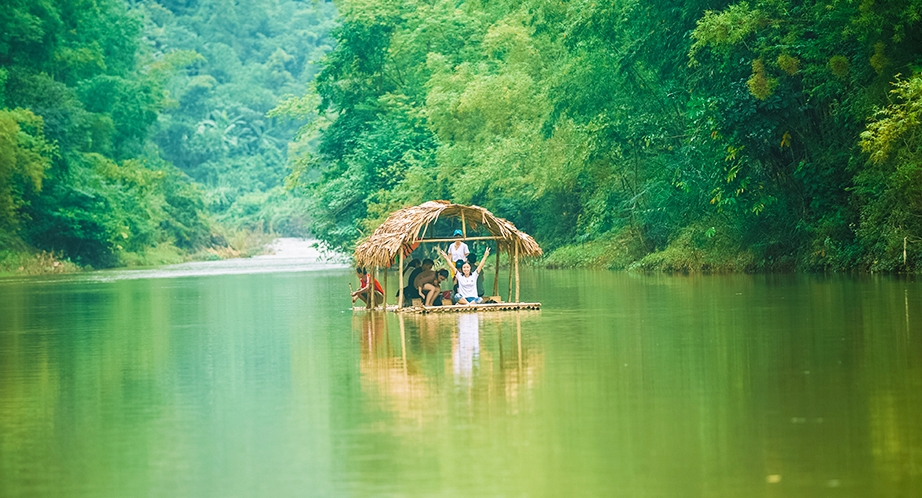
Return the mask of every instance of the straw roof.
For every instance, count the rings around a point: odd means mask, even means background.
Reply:
[[[532,237],[520,231],[510,221],[497,217],[483,207],[454,204],[447,201],[430,201],[419,205],[402,209],[393,213],[364,241],[356,248],[355,259],[358,266],[367,266],[390,267],[402,246],[410,246],[426,239],[422,239],[429,227],[440,218],[463,218],[469,231],[483,227],[495,238],[500,250],[504,252],[512,252],[518,245],[518,255],[536,257],[542,255],[542,250]],[[430,233],[427,239],[436,238]]]

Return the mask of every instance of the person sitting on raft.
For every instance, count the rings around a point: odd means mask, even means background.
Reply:
[[[454,267],[456,262],[461,261],[465,261],[470,251],[466,243],[462,242],[463,233],[460,229],[456,229],[453,234],[456,240],[448,247],[447,251],[449,258],[450,264],[449,266]]]
[[[418,258],[413,258],[408,264],[405,271],[409,271],[409,277],[406,285],[403,289],[404,298],[409,303],[409,299],[422,297],[417,294],[416,289],[413,284],[414,280],[422,271],[430,269],[433,265],[433,261],[429,258],[422,262]],[[399,290],[397,295],[399,298]]]
[[[419,274],[414,281],[414,285],[419,295],[425,297],[425,306],[432,306],[436,297],[441,293],[441,283],[449,277],[449,272],[445,269],[440,269],[437,273],[430,269]]]
[[[380,304],[384,301],[384,291],[377,279],[373,279],[370,274],[366,273],[363,267],[357,267],[356,272],[360,281],[359,285],[359,289],[351,293],[353,304],[357,299],[361,299],[367,305],[369,301],[371,293],[371,281],[373,280],[374,284],[374,297],[373,306],[376,306]]]
[[[478,277],[489,255],[489,248],[486,248],[483,257],[478,265],[476,270],[472,271],[472,265],[468,262],[463,262],[461,269],[455,276],[455,281],[459,287],[453,299],[459,304],[467,305],[472,303],[479,304],[484,300],[478,295],[477,284]],[[448,258],[450,257],[442,252],[443,257]]]

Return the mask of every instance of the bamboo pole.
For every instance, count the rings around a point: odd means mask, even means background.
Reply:
[[[383,285],[384,295],[383,299],[382,308],[385,312],[387,310],[388,288],[388,279],[389,267],[384,269],[384,276]]]
[[[466,238],[466,225],[464,212],[462,209],[461,213],[462,229],[462,236]]]
[[[518,249],[519,245],[517,240],[516,242],[515,249],[515,258],[514,262],[515,270],[515,302],[519,302],[520,298],[520,279],[519,274],[518,253]]]
[[[369,288],[367,297],[366,308],[369,309],[374,309],[375,295],[375,288],[374,283],[376,279],[377,267],[374,267],[374,271],[369,273],[366,268],[366,272]]]
[[[403,307],[404,295],[404,287],[403,283],[404,277],[404,252],[402,246],[399,251],[399,282],[398,301],[397,305],[399,309]]]
[[[496,265],[493,291],[492,295],[495,296],[499,295],[498,288],[499,277],[500,259],[500,251],[498,243],[497,246],[496,260],[495,265]]]
[[[427,239],[421,238],[416,240],[413,242],[426,243],[434,243],[453,242],[459,239],[454,238],[433,238]],[[463,243],[465,241],[486,240],[503,240],[503,237],[493,236],[475,236],[473,237],[463,237],[460,239]]]

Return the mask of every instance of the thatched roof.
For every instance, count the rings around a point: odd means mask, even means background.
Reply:
[[[355,254],[356,263],[360,266],[390,267],[402,246],[411,246],[419,241],[434,238],[429,228],[425,231],[426,239],[421,239],[425,228],[433,224],[440,218],[463,218],[469,231],[484,228],[494,237],[499,237],[496,241],[501,251],[509,253],[514,251],[518,244],[518,255],[536,257],[542,255],[542,250],[532,237],[520,231],[510,221],[497,217],[483,207],[454,204],[444,201],[430,201],[419,205],[402,209],[393,213],[364,241],[357,246]]]

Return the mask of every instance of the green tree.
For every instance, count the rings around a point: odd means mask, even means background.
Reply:
[[[228,226],[248,228],[267,227],[266,219],[274,219],[273,211],[293,208],[301,202],[289,194],[274,195],[288,173],[287,145],[295,136],[299,122],[267,115],[285,96],[301,92],[318,70],[316,62],[331,46],[328,34],[334,23],[335,9],[329,2],[246,0],[205,0],[197,2],[140,2],[146,21],[144,38],[156,58],[179,50],[195,52],[199,56],[166,86],[173,104],[159,114],[152,137],[164,157],[202,185],[207,210]],[[307,225],[272,223],[273,229],[293,230],[288,234],[303,235]],[[252,198],[272,199],[263,209],[252,211]]]
[[[868,202],[872,191],[904,192],[876,172],[882,164],[869,165],[859,147],[859,135],[875,108],[886,105],[888,86],[898,72],[909,73],[920,63],[920,1],[882,2],[699,1],[683,2],[620,0],[611,2],[526,0],[502,2],[394,2],[386,0],[340,1],[343,23],[335,33],[337,47],[325,58],[314,93],[281,107],[313,120],[300,136],[299,147],[318,146],[297,160],[293,178],[316,204],[318,235],[337,245],[348,246],[396,207],[438,197],[480,204],[513,219],[549,247],[599,239],[625,245],[634,259],[652,253],[655,266],[676,254],[702,267],[700,253],[712,253],[736,269],[768,268],[841,269],[868,265],[903,241],[895,229],[881,235],[884,245],[864,233],[874,205],[882,213],[895,212],[890,204]]]
[[[25,201],[24,194],[28,191],[40,191],[45,173],[50,164],[55,149],[44,139],[42,119],[29,111],[21,110],[0,110],[0,229],[9,232],[18,232],[22,216],[21,209]]]
[[[861,222],[857,232],[861,241],[869,250],[866,263],[873,269],[891,270],[904,268],[903,251],[907,247],[906,264],[917,269],[922,255],[922,163],[922,75],[916,74],[898,81],[891,92],[894,99],[889,105],[880,109],[861,137],[861,147],[869,156],[869,161],[856,177],[855,193],[861,210]]]
[[[161,224],[173,205],[165,190],[168,167],[160,164],[148,141],[150,128],[167,102],[165,87],[175,70],[187,63],[181,54],[144,55],[140,43],[141,20],[125,1],[113,0],[82,0],[26,2],[15,0],[0,15],[0,63],[4,154],[13,159],[5,161],[2,188],[6,202],[1,230],[8,236],[16,235],[38,249],[59,251],[75,261],[96,266],[115,265],[123,254],[141,251],[154,244],[170,241],[176,235]],[[207,220],[199,216],[201,206],[192,205],[190,215],[199,221],[192,228],[210,233]]]

